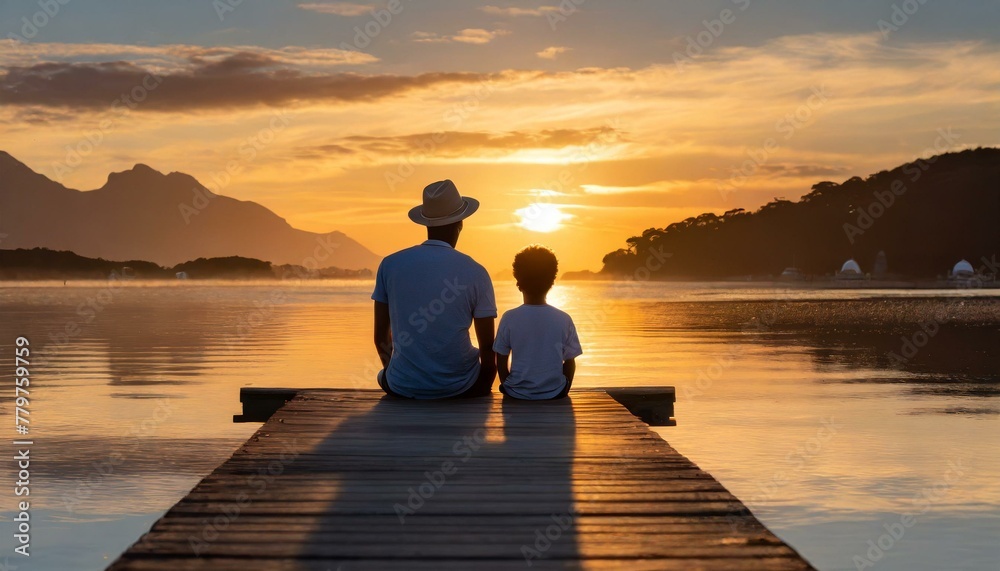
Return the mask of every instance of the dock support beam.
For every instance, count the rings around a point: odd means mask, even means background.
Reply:
[[[605,392],[637,417],[650,426],[675,426],[674,411],[675,387],[663,386],[646,387],[582,388],[572,390],[571,394],[578,392]],[[240,401],[243,405],[243,414],[233,416],[233,423],[258,422],[265,422],[288,401],[293,399],[299,392],[307,389],[241,387],[240,392]],[[353,392],[358,389],[329,389]]]
[[[629,387],[601,389],[648,425],[653,427],[676,426],[674,415],[675,391],[674,387]]]
[[[240,387],[240,401],[243,406],[243,414],[233,416],[233,423],[260,422],[265,422],[288,401],[292,399],[303,389],[289,388],[270,388]]]

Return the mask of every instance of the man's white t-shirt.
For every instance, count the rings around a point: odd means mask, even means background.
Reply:
[[[557,396],[565,387],[567,381],[562,371],[563,362],[583,354],[574,323],[568,314],[550,305],[530,305],[526,304],[504,313],[500,321],[493,350],[499,354],[512,356],[510,373],[503,385],[512,396],[527,399],[545,399]]]
[[[472,345],[469,331],[474,318],[496,317],[497,313],[492,282],[487,271],[469,256],[459,252],[446,242],[428,239],[420,245],[400,251],[384,258],[377,271],[372,300],[388,304],[393,342],[393,352],[385,374],[389,387],[400,396],[422,399],[446,398],[460,394],[472,386],[478,378],[480,366],[478,349]]]

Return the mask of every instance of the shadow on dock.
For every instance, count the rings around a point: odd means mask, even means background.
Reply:
[[[496,397],[471,400],[421,403],[419,414],[414,414],[412,402],[385,397],[337,425],[312,451],[316,459],[302,458],[290,466],[290,474],[299,471],[335,490],[335,498],[319,508],[324,514],[298,554],[299,560],[321,558],[337,570],[385,568],[414,569],[475,568],[477,564],[506,562],[512,569],[548,559],[578,560],[572,472],[576,432],[572,402],[567,400],[539,403],[514,402]],[[328,466],[320,458],[338,459]],[[538,430],[539,422],[545,425],[544,433]]]

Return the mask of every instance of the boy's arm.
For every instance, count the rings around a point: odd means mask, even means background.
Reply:
[[[383,368],[387,367],[392,354],[392,344],[389,309],[388,304],[376,301],[374,304],[374,343],[381,361]]]
[[[569,390],[572,384],[575,373],[576,368],[575,358],[564,361],[562,370],[567,382],[565,391]]]
[[[509,368],[509,354],[496,353],[496,360],[499,377],[501,383],[505,382],[510,373]]]

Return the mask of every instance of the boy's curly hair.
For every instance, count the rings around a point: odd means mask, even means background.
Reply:
[[[558,270],[558,261],[554,253],[549,249],[539,245],[531,245],[520,251],[515,257],[513,263],[513,274],[519,288],[522,292],[539,295],[547,293],[553,286]]]

